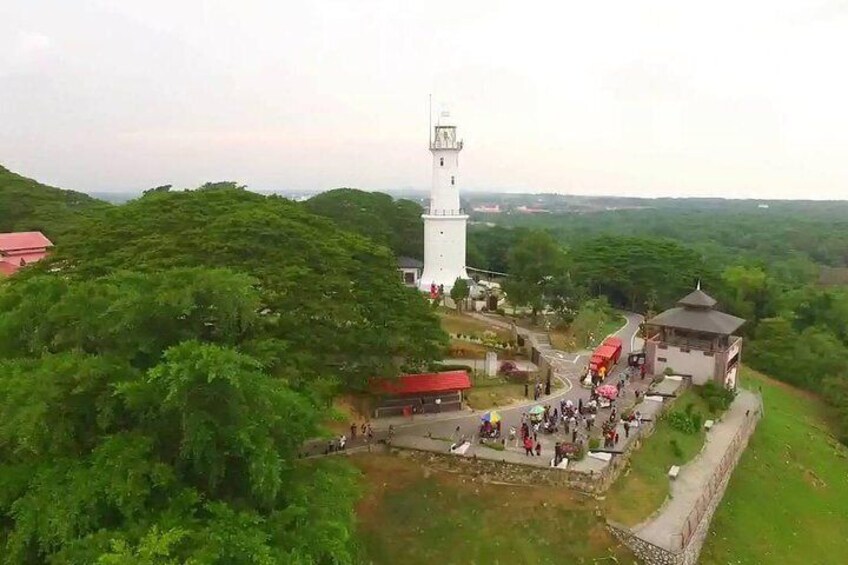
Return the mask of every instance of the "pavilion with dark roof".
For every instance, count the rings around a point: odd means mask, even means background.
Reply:
[[[715,309],[717,301],[701,290],[699,283],[698,288],[680,300],[675,307],[665,311],[645,322],[645,348],[647,371],[652,374],[660,374],[671,368],[674,374],[691,376],[694,384],[704,384],[711,380],[729,388],[735,388],[737,372],[741,357],[742,338],[734,334],[746,321]]]

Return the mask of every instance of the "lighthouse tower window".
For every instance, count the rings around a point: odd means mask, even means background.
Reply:
[[[444,158],[442,158],[444,157],[440,158],[440,166],[444,166]]]
[[[453,176],[451,176],[451,185],[455,185],[455,177]]]

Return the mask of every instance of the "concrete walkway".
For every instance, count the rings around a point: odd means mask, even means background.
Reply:
[[[740,389],[738,395],[722,418],[707,434],[704,447],[699,455],[681,468],[678,477],[671,482],[670,496],[659,512],[648,521],[633,528],[634,533],[639,537],[660,547],[673,551],[680,548],[681,533],[689,517],[704,493],[709,491],[709,484],[722,464],[724,458],[738,434],[756,415],[761,406],[759,397],[753,393]]]

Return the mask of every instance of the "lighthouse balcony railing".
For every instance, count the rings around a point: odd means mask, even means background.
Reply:
[[[437,140],[433,140],[430,145],[430,149],[454,149],[459,150],[463,149],[463,140],[448,142]]]
[[[429,211],[429,215],[438,216],[454,216],[465,215],[465,209],[461,208],[457,209],[432,209],[432,207]]]

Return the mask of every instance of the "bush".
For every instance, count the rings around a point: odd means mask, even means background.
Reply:
[[[667,376],[671,376],[675,374],[675,372],[671,367],[667,367],[663,372],[663,375]]]
[[[675,411],[668,414],[666,417],[671,428],[682,433],[690,435],[696,433],[700,428],[700,422],[701,418],[699,414],[697,414],[697,425],[694,417],[690,414],[679,411]]]
[[[446,364],[434,363],[429,366],[429,370],[433,372],[442,372],[462,370],[470,372],[469,373],[473,371],[472,367],[468,365],[458,364]]]
[[[600,439],[596,437],[593,437],[589,439],[588,446],[590,450],[594,450],[599,448],[600,446]]]
[[[496,311],[497,314],[501,316],[505,316],[505,310],[502,308],[497,308]]]
[[[696,392],[707,404],[709,412],[713,415],[727,410],[735,397],[735,392],[721,386],[714,382],[709,382],[704,385],[699,387],[694,387]]]
[[[673,454],[677,459],[682,458],[684,454],[682,449],[679,445],[676,439],[670,439],[670,446]]]

